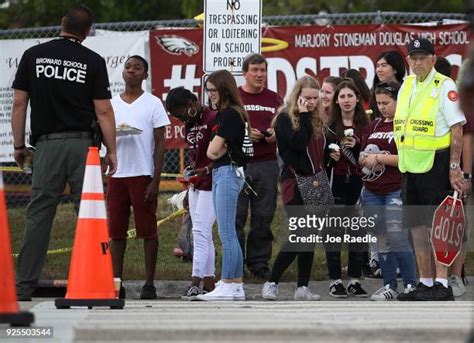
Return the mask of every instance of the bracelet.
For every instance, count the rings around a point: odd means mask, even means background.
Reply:
[[[14,146],[14,150],[18,151],[16,150],[22,150],[26,148],[25,144],[24,144],[20,146]]]
[[[472,180],[472,174],[470,173],[463,173],[464,178],[466,181],[471,180]]]

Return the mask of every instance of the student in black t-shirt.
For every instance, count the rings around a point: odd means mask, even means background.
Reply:
[[[243,257],[238,238],[235,225],[238,196],[244,184],[244,178],[243,167],[245,167],[246,158],[242,149],[245,135],[246,127],[250,128],[248,115],[243,106],[234,77],[227,70],[220,70],[211,74],[207,80],[205,85],[212,107],[218,110],[214,126],[212,130],[214,134],[207,151],[207,156],[213,161],[212,180],[212,187],[214,207],[218,225],[218,230],[222,246],[222,265],[221,280],[213,291],[205,294],[197,295],[198,299],[207,301],[218,300],[244,300],[245,296],[242,283],[243,267]]]
[[[14,158],[19,167],[23,167],[25,157],[31,154],[25,145],[25,130],[26,112],[29,101],[31,108],[31,143],[37,148],[33,158],[32,200],[28,206],[26,228],[17,266],[17,291],[19,300],[30,300],[44,265],[52,224],[58,202],[68,182],[75,205],[78,210],[88,149],[92,144],[93,128],[99,122],[107,152],[105,160],[111,174],[115,173],[117,162],[115,136],[115,123],[113,110],[110,101],[111,96],[105,61],[101,56],[81,45],[91,29],[93,15],[90,9],[82,5],[76,5],[62,18],[60,38],[37,45],[25,51],[21,59],[13,85],[14,91],[14,100],[12,112],[12,126],[14,141]]]

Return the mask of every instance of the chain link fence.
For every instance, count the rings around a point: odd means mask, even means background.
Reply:
[[[447,24],[468,19],[467,14],[453,13],[418,13],[382,12],[370,13],[353,13],[306,15],[268,16],[263,17],[263,26],[330,25],[389,24],[409,24],[424,23]],[[9,206],[23,206],[28,203],[31,186],[31,176],[18,171],[14,163],[4,163],[0,166],[4,173],[4,180]],[[151,30],[162,28],[186,28],[199,27],[203,22],[191,19],[183,20],[140,21],[132,22],[100,23],[94,25],[94,30],[133,31]],[[0,30],[0,39],[17,39],[48,38],[57,36],[60,30],[60,26],[27,28],[6,30]],[[187,151],[181,150],[168,150],[165,154],[163,173],[170,174],[179,174],[188,160]],[[164,178],[162,182],[167,183],[159,189],[177,189],[176,183],[172,184]],[[68,201],[69,196],[65,195],[63,200]]]

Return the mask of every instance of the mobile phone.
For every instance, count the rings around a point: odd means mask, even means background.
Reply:
[[[197,175],[197,172],[193,169],[185,169],[184,172],[184,178],[185,180],[189,180],[189,178],[190,178]]]
[[[271,137],[272,135],[272,133],[271,133],[266,130],[260,130],[260,131],[264,137]]]

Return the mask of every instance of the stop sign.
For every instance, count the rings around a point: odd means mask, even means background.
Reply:
[[[439,206],[434,213],[431,232],[431,242],[436,259],[440,263],[449,267],[453,263],[462,248],[465,219],[463,205],[461,200],[457,198],[457,192],[455,192],[455,196],[447,196]]]

